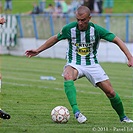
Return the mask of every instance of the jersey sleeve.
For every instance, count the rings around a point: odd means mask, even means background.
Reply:
[[[112,33],[100,26],[96,25],[95,25],[97,30],[100,37],[100,39],[102,39],[112,42],[113,40],[116,36],[116,35]]]
[[[57,34],[57,37],[59,41],[63,39],[67,39],[67,28],[68,27],[64,26],[61,31]]]

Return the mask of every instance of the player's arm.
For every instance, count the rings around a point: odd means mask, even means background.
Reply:
[[[123,51],[126,56],[128,60],[128,65],[129,67],[133,67],[133,57],[128,49],[124,43],[120,38],[116,36],[113,40],[114,43],[118,45],[121,50]]]
[[[59,40],[58,41],[57,35],[53,35],[55,36],[50,37],[45,43],[38,48],[34,50],[27,50],[25,53],[27,57],[30,57],[38,55],[39,53],[51,47],[56,44]]]

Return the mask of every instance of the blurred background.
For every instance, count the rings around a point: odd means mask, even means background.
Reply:
[[[2,26],[0,31],[1,35],[0,36],[1,54],[8,53],[18,55],[23,55],[24,51],[29,48],[35,48],[42,44],[46,39],[53,35],[58,33],[65,24],[75,21],[75,11],[80,5],[84,5],[90,8],[92,17],[91,21],[101,26],[114,33],[118,36],[126,43],[128,48],[132,51],[133,33],[133,0],[76,0],[20,0],[22,1],[14,0],[0,0],[0,16],[7,18],[7,23]],[[111,49],[108,44],[105,49],[101,50],[106,52],[99,55],[101,61],[104,61],[105,55],[106,57],[106,61],[110,61],[107,57],[110,57],[110,49],[113,51],[118,50],[111,47]],[[61,58],[63,57],[59,55],[55,52],[56,47],[50,52],[53,55],[45,54],[45,56],[55,58],[53,57]],[[57,46],[57,49],[62,48],[60,51],[63,51],[63,53],[58,53],[64,55],[67,43],[65,40],[64,46]],[[121,52],[120,55],[115,55],[116,58],[119,58],[118,63],[121,59],[123,63],[127,60],[123,57],[125,56],[121,57]],[[102,44],[105,43],[102,39],[101,41]],[[20,53],[16,53],[17,50]]]

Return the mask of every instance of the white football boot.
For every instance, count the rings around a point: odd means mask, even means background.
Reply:
[[[79,123],[84,123],[88,120],[87,119],[82,113],[78,112],[76,112],[75,115],[75,117]]]
[[[121,121],[122,122],[129,123],[133,123],[133,120],[129,119],[128,117],[124,117]]]

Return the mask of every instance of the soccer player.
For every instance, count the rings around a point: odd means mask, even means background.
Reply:
[[[0,108],[0,118],[5,119],[10,119],[10,115],[8,114]],[[0,19],[0,24],[4,24],[6,21],[2,16]],[[2,78],[0,73],[0,90],[1,88],[1,78]]]
[[[6,112],[1,109],[0,110],[0,118],[5,119],[10,119],[10,115],[6,113]]]
[[[95,87],[99,87],[106,95],[110,101],[111,105],[118,115],[121,122],[125,122],[129,123],[133,122],[132,120],[128,118],[124,112],[124,110],[122,102],[119,95],[118,94],[114,89],[111,84],[109,78],[102,68],[98,62],[97,57],[97,51],[100,39],[104,39],[108,41],[112,42],[119,46],[119,47],[123,52],[127,58],[128,60],[128,65],[129,67],[133,67],[133,57],[122,40],[112,33],[108,31],[100,26],[91,22],[90,21],[91,17],[89,8],[84,6],[80,6],[76,11],[76,16],[77,22],[73,22],[68,24],[64,26],[60,32],[60,33],[51,37],[42,45],[38,48],[37,49],[27,50],[25,53],[27,57],[30,57],[38,55],[41,52],[51,47],[57,43],[59,41],[63,39],[68,39],[69,46],[67,52],[67,62],[64,68],[63,77],[64,75],[64,89],[69,102],[72,108],[75,117],[79,123],[84,123],[87,119],[80,111],[80,110],[77,104],[76,95],[76,89],[74,83],[75,80],[82,77],[86,77]]]
[[[0,108],[0,118],[5,119],[10,119],[10,115],[8,114]],[[2,77],[0,73],[0,90],[1,88],[1,81]]]

